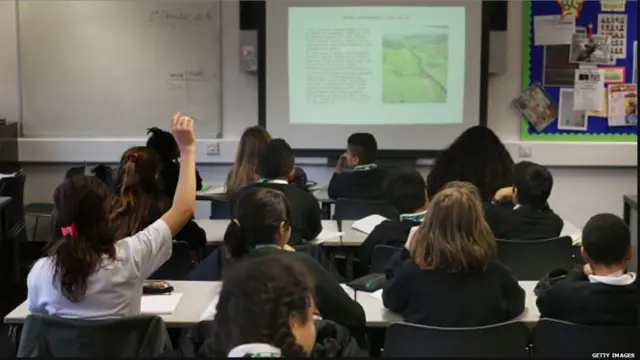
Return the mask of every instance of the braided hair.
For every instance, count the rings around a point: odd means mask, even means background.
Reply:
[[[255,343],[265,343],[280,349],[283,357],[305,357],[309,356],[297,342],[289,324],[291,315],[295,315],[305,323],[314,320],[309,310],[313,303],[313,283],[305,268],[293,261],[276,254],[270,254],[237,263],[231,271],[227,271],[224,277],[213,323],[213,335],[209,343],[205,345],[214,357],[226,358],[231,349],[244,344]]]

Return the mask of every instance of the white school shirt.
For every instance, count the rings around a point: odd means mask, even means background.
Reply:
[[[159,219],[143,230],[130,237],[115,242],[116,254],[116,260],[112,261],[105,259],[99,269],[88,278],[86,292],[83,299],[76,304],[62,295],[59,281],[53,284],[53,263],[51,257],[42,258],[37,261],[29,273],[27,280],[28,293],[27,300],[29,311],[33,313],[42,313],[66,318],[99,319],[115,318],[139,314],[142,292],[142,282],[146,279],[166,261],[172,256],[172,236],[170,228],[163,220]]]

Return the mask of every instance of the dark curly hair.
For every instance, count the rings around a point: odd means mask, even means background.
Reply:
[[[513,173],[514,163],[507,149],[494,132],[485,126],[475,126],[466,130],[446,149],[438,156],[432,169],[426,178],[427,186],[427,194],[431,200],[448,182],[459,181],[470,182],[478,188],[484,201],[490,201],[498,189],[513,185]]]
[[[232,270],[225,273],[213,323],[212,339],[205,346],[209,348],[209,353],[218,358],[226,358],[232,348],[249,343],[266,343],[280,349],[283,357],[307,357],[302,348],[298,345],[289,325],[290,315],[295,314],[307,321],[314,321],[307,314],[312,303],[314,284],[305,268],[293,261],[276,254],[270,254],[235,264]]]

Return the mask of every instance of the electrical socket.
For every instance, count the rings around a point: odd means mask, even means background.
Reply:
[[[208,156],[212,156],[219,155],[220,150],[219,147],[219,143],[215,142],[211,143],[208,143],[206,148],[207,154]]]
[[[532,152],[530,147],[519,146],[519,157],[522,158],[529,158],[532,156]]]

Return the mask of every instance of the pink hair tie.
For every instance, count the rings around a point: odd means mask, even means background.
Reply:
[[[128,156],[129,163],[130,162],[134,164],[138,163],[137,162],[137,154],[133,153],[130,153]]]
[[[61,232],[63,236],[68,236],[75,237],[79,234],[78,233],[75,223],[72,223],[70,226],[64,227],[61,228]]]

